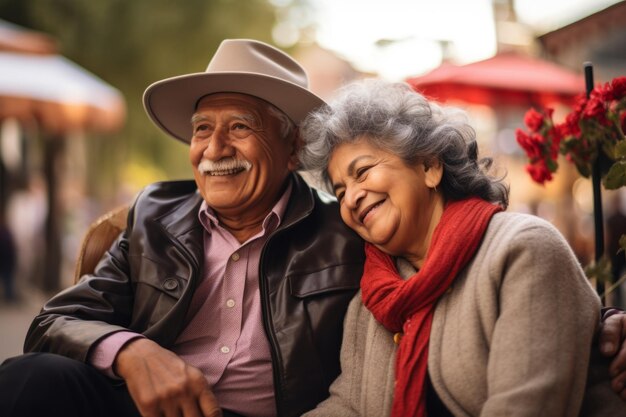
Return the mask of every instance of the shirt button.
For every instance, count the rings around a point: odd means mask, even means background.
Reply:
[[[230,352],[230,348],[226,346],[222,346],[220,350],[222,353],[226,354]]]
[[[231,259],[234,261],[238,261],[240,259],[240,255],[239,254],[235,252],[236,253],[232,254]]]
[[[226,301],[226,305],[229,309],[230,308],[234,307],[236,303],[235,304],[235,300],[231,299],[229,299]]]

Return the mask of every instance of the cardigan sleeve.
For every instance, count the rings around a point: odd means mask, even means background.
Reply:
[[[359,331],[359,311],[361,304],[360,291],[352,300],[348,308],[344,321],[344,332],[341,347],[340,359],[341,373],[330,387],[330,397],[321,403],[313,410],[306,413],[302,417],[359,417],[358,406],[361,397],[360,384],[364,364],[363,345],[364,334]]]
[[[360,291],[352,300],[344,320],[344,332],[340,357],[342,372],[330,387],[330,397],[304,416],[309,417],[384,417],[390,415],[395,377],[394,371],[396,346],[393,341],[393,335],[380,325],[362,303]]]
[[[487,369],[487,399],[482,408],[480,416],[577,416],[583,397],[592,341],[599,318],[600,303],[567,243],[557,230],[547,222],[536,220],[520,224],[504,232],[505,237],[492,243],[498,261],[491,264],[489,273],[500,285],[497,303],[499,310],[491,338]]]

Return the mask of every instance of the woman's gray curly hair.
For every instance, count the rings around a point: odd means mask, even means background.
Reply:
[[[332,102],[312,113],[302,122],[300,129],[305,145],[300,153],[300,160],[304,168],[318,174],[324,185],[332,189],[327,171],[330,156],[334,148],[343,143],[365,138],[373,145],[397,155],[410,165],[421,163],[429,164],[438,159],[443,165],[443,177],[439,187],[447,200],[457,200],[473,196],[507,207],[509,191],[502,178],[495,178],[487,173],[493,162],[491,158],[476,159],[478,151],[474,129],[469,125],[464,111],[450,107],[442,107],[428,100],[405,84],[369,79],[352,83],[342,88]]]

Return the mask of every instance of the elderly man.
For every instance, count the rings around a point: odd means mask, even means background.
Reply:
[[[22,392],[8,407],[10,416],[45,415],[119,416],[134,415],[154,416],[215,416],[223,409],[224,415],[267,416],[298,416],[328,396],[328,387],[339,372],[339,353],[343,318],[349,301],[358,288],[363,264],[363,243],[343,226],[335,202],[311,188],[294,172],[298,166],[298,122],[324,102],[307,89],[307,77],[301,66],[284,53],[268,45],[250,40],[226,40],[220,45],[205,72],[166,79],[149,86],[144,95],[145,108],[156,125],[173,137],[188,144],[195,181],[166,182],[148,186],[137,198],[129,214],[128,227],[110,249],[93,274],[82,278],[79,283],[51,299],[32,323],[25,345],[26,351],[55,353],[26,355],[4,365],[2,373],[12,373],[16,390]]]
[[[49,301],[28,330],[25,351],[38,352],[7,360],[0,368],[0,410],[3,416],[220,416],[298,416],[328,396],[328,387],[339,372],[339,351],[343,318],[349,301],[358,288],[364,259],[361,241],[343,225],[335,201],[309,187],[297,174],[298,124],[310,111],[324,103],[307,89],[307,78],[302,68],[284,53],[266,44],[249,40],[227,40],[221,44],[205,72],[167,79],[149,86],[144,96],[145,109],[156,125],[174,138],[190,144],[190,160],[196,180],[152,184],[138,196],[129,214],[128,228],[112,246],[93,273]],[[604,336],[613,355],[620,344],[622,320],[612,317]],[[624,354],[613,363],[624,363]]]

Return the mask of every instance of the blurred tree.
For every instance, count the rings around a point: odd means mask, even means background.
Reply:
[[[122,168],[130,166],[149,166],[141,172],[162,172],[164,177],[148,179],[144,177],[137,181],[190,177],[186,146],[166,138],[147,119],[142,106],[141,97],[145,88],[154,81],[185,73],[204,71],[212,54],[223,38],[253,38],[271,43],[271,34],[276,18],[274,6],[265,0],[187,0],[181,3],[168,0],[117,0],[95,1],[73,0],[0,0],[0,18],[50,34],[58,39],[61,53],[97,75],[122,91],[127,101],[128,119],[125,129],[116,136],[87,141],[90,191],[98,200],[113,195],[122,180],[134,180],[120,176],[139,170]]]

